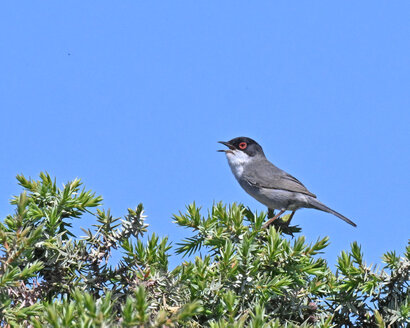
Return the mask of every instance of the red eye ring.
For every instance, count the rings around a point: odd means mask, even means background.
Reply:
[[[239,144],[239,148],[243,150],[246,149],[247,145],[247,143],[246,142],[242,142]]]

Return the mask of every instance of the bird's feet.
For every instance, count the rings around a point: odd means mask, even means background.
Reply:
[[[290,223],[295,213],[295,211],[294,210],[291,214],[280,217],[284,212],[285,211],[281,211],[276,215],[274,215],[274,210],[270,209],[268,209],[268,217],[273,217],[267,221],[262,227],[266,229],[273,225],[277,231],[278,230],[279,230],[286,234],[291,235],[293,238],[293,233],[296,232],[300,232],[301,230],[299,227],[295,226],[290,226]]]
[[[268,209],[268,217],[272,215],[274,215],[274,216],[265,223],[265,224],[261,227],[265,229],[267,228],[272,224],[274,224],[275,220],[277,220],[280,216],[281,215],[285,212],[285,210],[281,210],[278,214],[275,215],[274,214],[274,210],[270,209]]]

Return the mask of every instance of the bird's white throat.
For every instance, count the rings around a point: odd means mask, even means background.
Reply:
[[[251,157],[242,151],[237,150],[233,150],[231,151],[226,153],[226,156],[230,167],[234,175],[237,179],[242,176],[244,165],[250,161]]]

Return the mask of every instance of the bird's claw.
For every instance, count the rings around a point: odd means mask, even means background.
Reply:
[[[279,216],[275,218],[275,216],[271,219],[268,220],[262,227],[262,228],[266,229],[273,225],[277,231],[279,230],[285,234],[292,235],[290,236],[294,237],[294,232],[299,232],[300,228],[296,226],[290,226],[290,223],[293,217],[294,213],[293,211],[290,215],[287,215],[280,217]]]

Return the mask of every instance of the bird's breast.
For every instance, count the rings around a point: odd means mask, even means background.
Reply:
[[[236,179],[238,179],[242,176],[244,168],[245,160],[240,156],[235,155],[235,154],[228,153],[226,154],[228,162],[232,172],[234,175]]]

